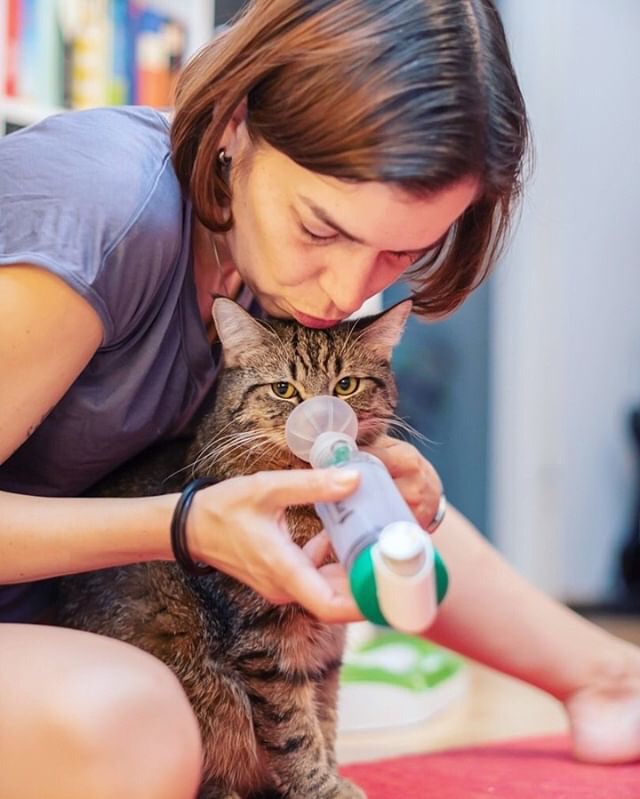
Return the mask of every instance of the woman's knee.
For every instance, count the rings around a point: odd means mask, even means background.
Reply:
[[[150,655],[121,643],[95,637],[89,642],[88,651],[79,650],[77,662],[68,657],[53,657],[47,685],[32,686],[38,701],[24,702],[14,742],[17,750],[20,738],[25,762],[38,763],[38,774],[15,771],[14,786],[21,787],[20,796],[41,796],[42,785],[57,785],[61,792],[47,795],[75,797],[153,797],[157,799],[189,799],[194,796],[199,783],[202,755],[198,724],[181,685],[169,669]]]
[[[122,783],[122,796],[185,797],[193,795],[198,782],[202,756],[198,725],[182,687],[170,670],[148,655],[140,661],[95,664],[80,675],[63,678],[58,687],[49,698],[46,709],[47,721],[66,743],[77,762],[93,763],[89,777],[99,780],[106,778]]]

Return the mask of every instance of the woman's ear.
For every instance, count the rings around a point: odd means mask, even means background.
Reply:
[[[242,153],[248,139],[247,122],[247,100],[245,97],[238,105],[234,111],[231,118],[225,127],[219,143],[219,147],[225,150],[226,155],[231,158],[238,156]]]

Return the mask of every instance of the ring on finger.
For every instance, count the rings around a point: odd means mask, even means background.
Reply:
[[[445,495],[443,491],[440,496],[437,509],[430,523],[426,527],[427,532],[434,533],[441,524],[446,513],[447,503]]]

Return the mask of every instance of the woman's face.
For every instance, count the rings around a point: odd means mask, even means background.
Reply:
[[[344,319],[355,311],[368,299],[393,283],[428,249],[444,237],[453,223],[472,202],[478,189],[477,181],[469,178],[426,199],[417,199],[386,183],[345,181],[310,172],[267,144],[252,145],[243,122],[236,133],[232,152],[231,183],[234,226],[224,239],[238,271],[268,313],[278,317],[291,317],[308,326],[321,327]]]

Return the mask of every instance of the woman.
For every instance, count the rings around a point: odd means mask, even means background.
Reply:
[[[434,316],[452,311],[484,277],[504,237],[518,191],[527,133],[525,112],[496,11],[489,0],[257,0],[246,14],[192,61],[180,79],[172,124],[151,109],[112,109],[62,115],[0,143],[0,363],[3,377],[0,395],[0,615],[8,623],[0,625],[1,794],[25,797],[192,797],[199,779],[200,745],[197,726],[180,686],[163,665],[128,645],[75,631],[23,622],[44,620],[57,575],[152,559],[170,559],[169,527],[177,495],[128,500],[76,498],[91,484],[145,447],[183,432],[215,378],[210,300],[216,293],[247,300],[246,286],[266,312],[320,328],[345,318],[371,296],[405,275],[413,280],[417,311]],[[640,756],[640,654],[546,598],[514,574],[464,518],[451,509],[434,538],[452,574],[451,590],[430,638],[538,686],[566,703],[579,758],[621,762]],[[297,601],[326,621],[359,618],[344,585],[313,565],[316,546],[302,553],[278,523],[285,505],[339,498],[355,488],[355,477],[306,471],[249,476],[198,491],[187,521],[188,548],[193,558],[221,568],[277,603]],[[376,448],[422,523],[429,528],[438,508],[441,487],[432,467],[408,444],[384,439]]]

